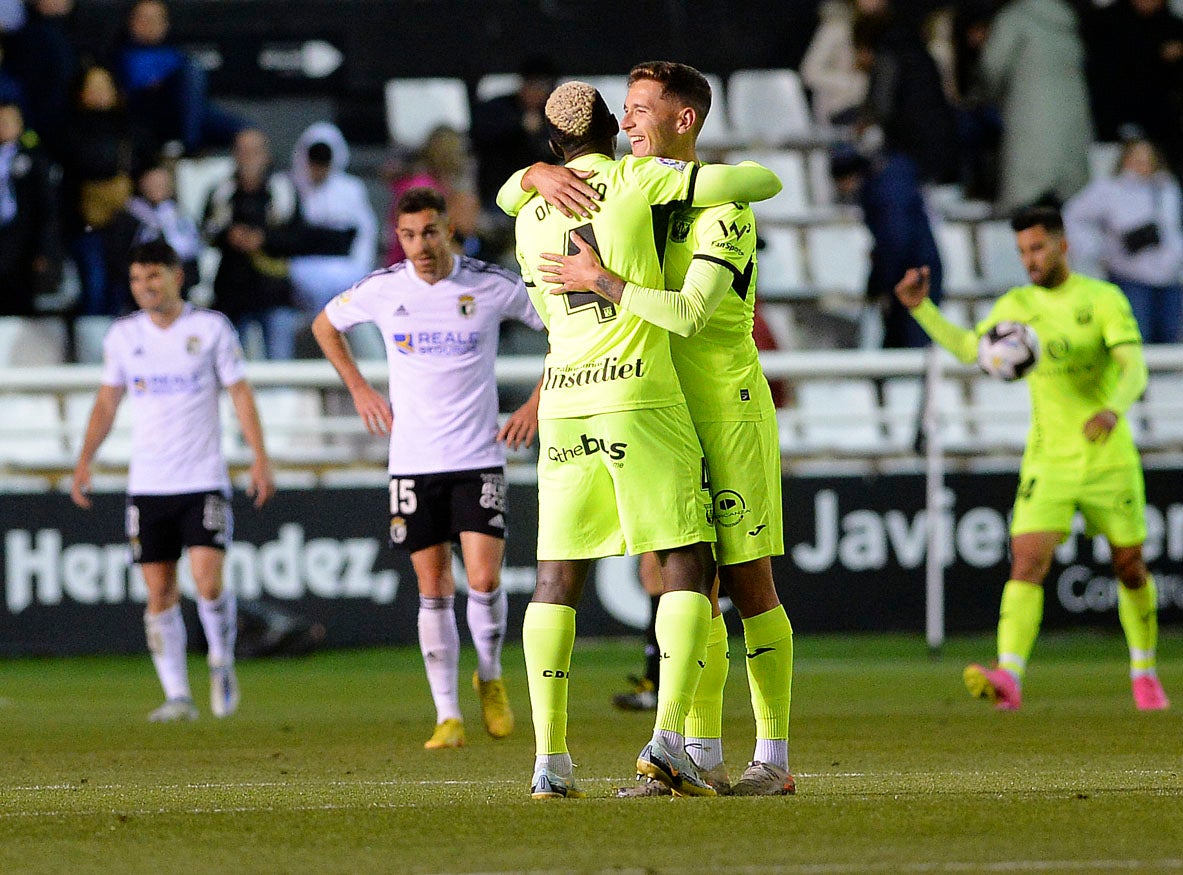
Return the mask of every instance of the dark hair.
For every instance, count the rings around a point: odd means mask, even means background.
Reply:
[[[309,162],[314,164],[325,165],[332,163],[333,155],[332,149],[330,145],[324,142],[319,141],[313,143],[308,146],[306,154]]]
[[[1064,234],[1064,222],[1060,210],[1054,206],[1039,205],[1022,208],[1011,219],[1012,230],[1017,233],[1034,227],[1041,226],[1050,234]]]
[[[396,216],[433,210],[442,215],[447,214],[447,206],[444,196],[434,188],[428,187],[416,187],[406,190],[399,198],[396,209]]]
[[[712,92],[710,84],[704,75],[693,67],[682,63],[665,61],[652,61],[635,65],[630,71],[628,78],[628,85],[640,80],[650,80],[662,85],[662,97],[671,97],[684,103],[694,109],[697,116],[697,124],[700,129],[708,114],[712,104]]]
[[[134,245],[130,248],[128,260],[129,264],[161,265],[169,268],[178,269],[182,266],[181,260],[176,251],[166,242],[161,237],[157,239]]]

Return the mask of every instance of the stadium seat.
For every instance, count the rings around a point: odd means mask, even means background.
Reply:
[[[308,389],[264,388],[255,393],[260,419],[263,425],[268,452],[275,461],[296,463],[337,462],[348,460],[352,455],[347,447],[331,444],[321,427],[324,419],[319,391]]]
[[[722,148],[734,145],[736,137],[731,124],[726,95],[722,79],[714,74],[704,74],[711,87],[712,97],[711,108],[697,140],[698,146],[705,149]]]
[[[131,456],[131,417],[130,406],[125,399],[118,407],[112,430],[99,449],[95,459],[100,465],[115,466],[127,466]],[[65,407],[66,438],[72,455],[76,456],[80,450],[95,398],[95,392],[71,392],[66,396]]]
[[[977,237],[979,260],[983,280],[989,291],[997,292],[1028,283],[1027,274],[1018,255],[1013,232],[1006,221],[988,221],[977,224]]]
[[[494,98],[517,93],[522,83],[522,75],[515,73],[490,73],[482,76],[476,84],[475,95],[477,101],[482,102],[490,100]]]
[[[1146,422],[1146,438],[1154,447],[1183,449],[1183,374],[1175,373],[1151,374],[1145,394],[1143,406]]]
[[[470,116],[467,88],[463,80],[451,78],[410,78],[388,80],[385,85],[385,105],[387,128],[392,141],[409,149],[417,149],[435,128],[446,125],[465,134],[470,128]]]
[[[730,106],[732,126],[739,140],[751,146],[781,145],[790,142],[807,141],[816,138],[803,85],[796,71],[789,69],[769,70],[741,70],[732,74],[728,83],[728,101]]]
[[[910,451],[921,424],[924,385],[921,379],[914,377],[892,377],[883,381],[883,410],[889,446],[896,451]],[[966,451],[973,446],[967,426],[967,409],[960,381],[945,379],[938,384],[936,397],[939,408],[940,434],[946,451]]]
[[[827,149],[809,149],[807,158],[810,199],[815,208],[830,208],[836,203],[836,193],[833,178],[830,171],[830,156]]]
[[[758,250],[757,293],[763,300],[809,297],[814,297],[805,276],[804,263],[799,232],[794,227],[770,226],[759,231],[759,237],[764,246]]]
[[[100,364],[103,359],[103,342],[109,328],[114,321],[114,317],[102,316],[78,316],[74,322],[74,329],[75,358],[78,364]]]
[[[983,375],[972,380],[970,386],[970,411],[979,445],[986,450],[1005,450],[1022,451],[1026,444],[1030,418],[1030,404],[1026,385],[1021,381],[1008,383]]]
[[[806,230],[806,240],[811,281],[816,290],[823,293],[834,292],[861,298],[865,294],[869,263],[869,256],[872,243],[870,233],[863,224],[810,225]]]
[[[800,424],[801,448],[811,453],[873,454],[881,451],[885,442],[880,425],[879,411],[874,383],[866,379],[829,379],[798,382],[795,390],[796,408]]]
[[[953,296],[971,297],[981,292],[981,282],[977,275],[974,263],[974,249],[971,228],[967,224],[942,222],[935,227],[934,231],[940,254],[943,273],[943,288],[946,294]]]
[[[939,309],[946,319],[962,328],[969,328],[975,325],[972,311],[967,301],[956,299],[945,299],[940,305]]]
[[[228,156],[210,156],[212,157],[182,159],[177,162],[175,174],[176,199],[181,210],[200,225],[210,193],[216,186],[234,173],[234,159]]]
[[[13,366],[35,366],[60,364],[65,361],[67,330],[62,320],[55,317],[0,317],[0,367]]]
[[[757,218],[763,221],[781,222],[788,221],[801,222],[809,218],[813,211],[809,201],[807,174],[804,155],[800,150],[785,150],[777,151],[768,150],[764,151],[740,151],[727,153],[727,163],[737,163],[747,160],[756,162],[773,171],[781,181],[783,188],[776,196],[765,201],[753,203],[752,208]]]
[[[0,419],[0,466],[7,465],[15,467],[68,467],[72,462],[65,445],[59,398],[55,395],[41,394],[6,394],[0,397],[0,410],[4,411]]]

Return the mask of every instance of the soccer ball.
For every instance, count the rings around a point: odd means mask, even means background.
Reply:
[[[981,370],[993,377],[1006,381],[1014,381],[1022,378],[1036,366],[1040,356],[1040,344],[1035,332],[1028,324],[1012,321],[1002,321],[991,327],[979,340],[977,362]]]

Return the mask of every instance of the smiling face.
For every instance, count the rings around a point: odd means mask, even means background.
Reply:
[[[420,278],[432,284],[448,276],[452,269],[452,255],[449,243],[453,231],[446,215],[434,209],[427,209],[419,211],[399,214],[397,222],[397,234],[407,258]]]
[[[183,272],[181,268],[158,263],[147,263],[133,262],[129,269],[130,289],[134,300],[139,308],[154,315],[168,316],[176,312],[181,306],[181,290],[183,282]]]
[[[695,160],[696,116],[694,110],[663,94],[663,84],[651,79],[638,79],[630,85],[627,93],[621,127],[628,138],[633,155],[637,157],[657,156],[687,161]]]

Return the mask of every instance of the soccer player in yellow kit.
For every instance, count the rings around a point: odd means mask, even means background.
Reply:
[[[781,186],[772,173],[760,167],[703,167],[674,160],[611,158],[618,125],[597,91],[585,83],[569,81],[552,93],[545,110],[553,144],[569,165],[591,174],[602,208],[586,223],[534,198],[519,212],[516,226],[518,257],[528,289],[551,337],[539,403],[539,491],[538,584],[524,621],[523,637],[537,746],[532,795],[539,799],[582,795],[571,779],[571,761],[566,742],[566,701],[577,604],[592,559],[623,553],[658,552],[667,586],[658,607],[658,634],[664,655],[654,736],[637,758],[637,771],[664,783],[680,795],[716,795],[684,752],[684,725],[704,663],[711,622],[710,585],[714,575],[710,496],[703,457],[670,356],[668,333],[589,292],[550,295],[536,269],[544,252],[567,247],[572,233],[594,248],[613,269],[649,288],[663,284],[652,219],[654,207],[719,203],[773,196]],[[504,185],[499,203],[515,203],[522,191],[519,175]]]
[[[788,732],[792,674],[792,628],[773,581],[770,557],[783,553],[780,455],[775,410],[751,332],[756,290],[755,219],[747,204],[732,203],[716,207],[678,209],[669,218],[663,253],[664,287],[641,288],[606,270],[590,249],[573,240],[578,255],[549,255],[540,272],[561,284],[552,293],[591,289],[631,313],[669,330],[672,357],[710,470],[719,578],[743,619],[750,690],[757,726],[755,754],[739,781],[730,788],[721,743],[722,697],[728,669],[727,630],[717,603],[717,589],[712,593],[713,617],[705,667],[687,721],[687,746],[702,774],[718,791],[746,795],[780,795],[796,792],[788,761]],[[696,138],[711,105],[710,85],[700,72],[684,64],[649,61],[631,69],[622,125],[636,155],[696,161]],[[548,198],[590,208],[577,178],[566,168],[536,166],[529,178]],[[619,790],[621,796],[658,795],[664,790],[653,781]]]
[[[1111,546],[1114,571],[1120,582],[1118,597],[1119,618],[1129,646],[1133,699],[1138,710],[1165,710],[1170,704],[1156,675],[1157,595],[1154,580],[1147,572],[1141,549],[1146,535],[1144,485],[1140,460],[1125,413],[1145,388],[1147,375],[1138,328],[1126,298],[1115,285],[1070,272],[1062,218],[1055,208],[1035,207],[1020,211],[1012,220],[1019,251],[1031,283],[1006,292],[973,332],[948,323],[928,298],[928,268],[911,269],[895,288],[899,299],[934,340],[965,362],[975,361],[978,338],[1000,320],[1030,324],[1041,340],[1042,360],[1027,377],[1032,405],[1032,423],[1022,463],[1011,525],[1012,570],[1003,591],[998,629],[997,668],[970,664],[963,673],[970,694],[991,700],[1000,711],[1020,708],[1022,682],[1042,616],[1045,580],[1057,545],[1068,535],[1076,509],[1084,516],[1090,534],[1103,533]]]

